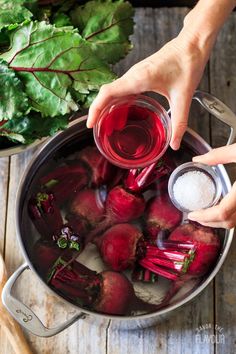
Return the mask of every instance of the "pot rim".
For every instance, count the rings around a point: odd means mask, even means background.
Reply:
[[[67,134],[70,128],[75,125],[82,123],[87,120],[87,114],[71,122],[68,129],[57,133],[51,138],[48,139],[40,148],[34,156],[27,167],[21,179],[17,193],[15,210],[17,239],[19,243],[24,257],[29,267],[36,275],[40,281],[51,293],[75,308],[87,314],[101,318],[101,317],[112,320],[140,320],[149,319],[156,316],[160,316],[169,313],[178,308],[178,309],[192,300],[204,290],[217,274],[224,262],[228,253],[232,240],[233,240],[234,228],[225,231],[227,234],[227,238],[222,252],[217,263],[205,280],[194,290],[182,300],[178,301],[166,308],[150,313],[134,316],[110,315],[91,311],[78,306],[67,300],[50,287],[40,276],[29,258],[27,253],[21,236],[19,212],[20,202],[23,192],[23,188],[29,173],[36,161],[40,159],[43,152],[58,136]],[[190,128],[187,128],[184,138],[189,135],[195,139],[208,150],[212,149],[210,145],[197,133]],[[231,188],[231,183],[228,175],[223,165],[218,165],[218,166],[224,178],[225,185],[228,190]],[[55,148],[59,148],[57,144]]]

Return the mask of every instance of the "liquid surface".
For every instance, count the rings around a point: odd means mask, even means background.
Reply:
[[[104,117],[100,128],[98,137],[103,151],[107,157],[115,163],[124,167],[141,166],[147,165],[151,161],[152,161],[163,152],[166,142],[166,133],[165,128],[161,119],[156,113],[144,107],[125,104],[118,107],[114,108]]]

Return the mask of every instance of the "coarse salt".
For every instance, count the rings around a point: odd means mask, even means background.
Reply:
[[[203,172],[199,171],[189,171],[178,177],[173,187],[173,191],[174,197],[180,206],[187,210],[192,211],[200,209],[205,208],[211,204],[214,198],[215,192],[215,186],[213,182],[210,177]]]

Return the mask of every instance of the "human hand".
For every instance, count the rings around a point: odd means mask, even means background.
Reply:
[[[113,82],[102,86],[99,93],[90,107],[87,127],[91,128],[97,121],[100,113],[103,109],[113,98],[117,98],[149,91],[153,91],[166,97],[170,105],[172,122],[172,136],[170,145],[174,151],[178,149],[183,135],[186,129],[189,110],[193,94],[200,80],[210,52],[210,46],[197,46],[197,40],[187,32],[182,31],[177,37],[162,47],[159,51],[131,67],[124,75]]]
[[[224,228],[229,229],[236,226],[236,181],[232,187],[231,191],[221,200],[219,204],[210,208],[202,210],[192,212],[188,214],[188,218],[201,224],[205,226],[220,228]],[[236,162],[236,143],[231,145],[227,146],[211,150],[211,151],[203,155],[194,157],[193,160],[194,162],[198,162],[210,165],[215,165],[221,163],[227,163]]]

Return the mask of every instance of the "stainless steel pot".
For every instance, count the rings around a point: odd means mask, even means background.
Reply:
[[[6,308],[21,325],[36,335],[44,337],[53,336],[66,328],[79,319],[92,316],[102,319],[106,318],[120,324],[124,329],[128,329],[143,326],[149,326],[155,322],[160,321],[174,310],[179,308],[194,298],[207,286],[217,273],[221,267],[228,253],[233,236],[234,230],[225,230],[223,237],[222,247],[222,251],[214,268],[201,282],[198,286],[185,293],[185,296],[164,308],[154,313],[134,316],[112,316],[101,314],[86,310],[72,304],[79,312],[68,321],[55,328],[46,328],[30,308],[27,307],[14,296],[12,292],[12,288],[17,280],[23,272],[30,269],[34,271],[35,273],[48,289],[58,296],[40,277],[35,269],[30,255],[28,242],[24,226],[22,220],[24,220],[23,212],[23,208],[27,195],[36,172],[43,163],[49,159],[55,151],[62,148],[72,140],[76,138],[76,141],[82,141],[84,136],[91,134],[86,128],[85,124],[86,120],[86,115],[72,122],[67,130],[57,134],[44,145],[34,158],[25,173],[21,182],[18,193],[16,207],[16,217],[17,235],[26,263],[17,269],[7,282],[2,293],[2,301]],[[199,102],[204,108],[216,117],[228,125],[231,129],[228,144],[234,141],[236,133],[236,116],[231,110],[220,101],[209,94],[197,91],[193,98]],[[184,142],[189,146],[198,154],[203,154],[212,149],[200,136],[190,129],[188,129],[184,137]],[[217,169],[222,183],[223,195],[227,194],[231,188],[231,184],[225,168],[221,165],[217,165]]]

